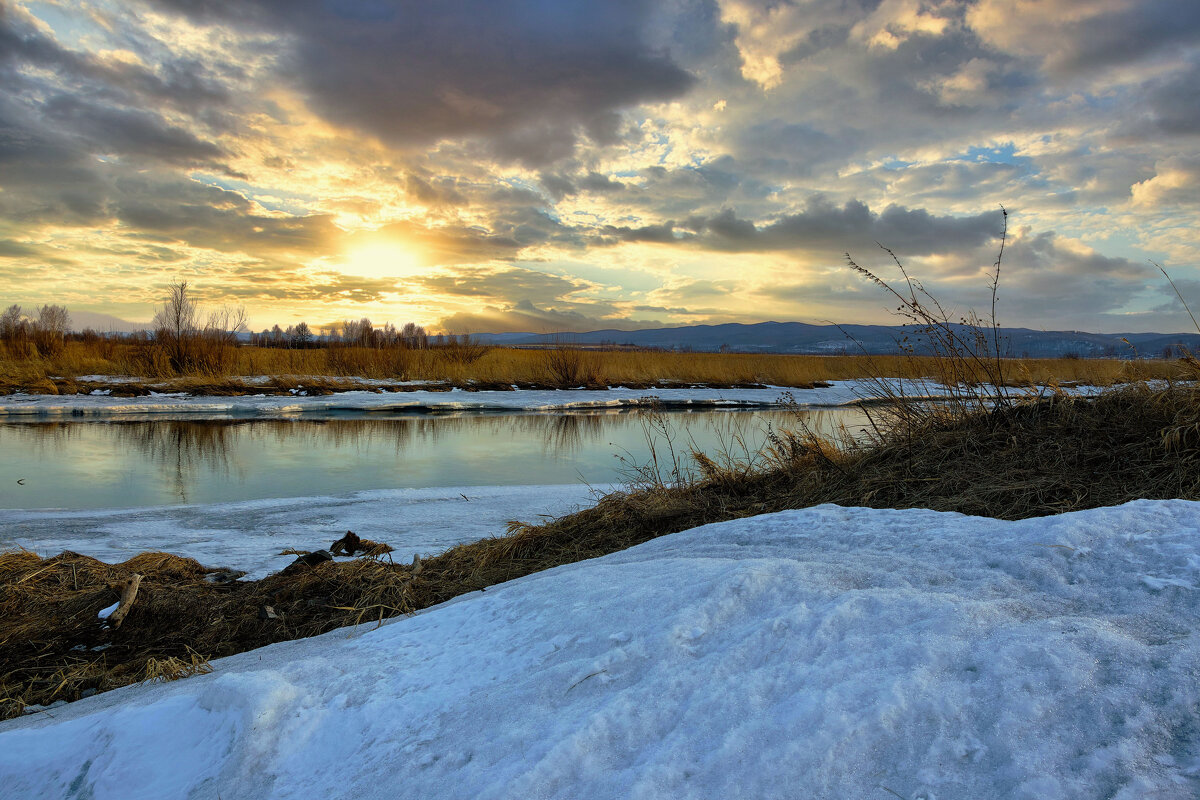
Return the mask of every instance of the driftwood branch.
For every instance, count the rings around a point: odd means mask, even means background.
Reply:
[[[107,621],[109,626],[114,629],[119,628],[125,617],[129,612],[137,596],[140,584],[143,578],[142,574],[134,574],[125,588],[117,608],[109,617]]]

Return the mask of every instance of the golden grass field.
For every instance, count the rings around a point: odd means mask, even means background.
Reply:
[[[51,391],[54,378],[72,379],[89,375],[120,375],[179,382],[183,386],[219,378],[313,376],[337,379],[358,377],[402,381],[501,384],[537,384],[555,386],[642,384],[677,382],[722,385],[756,383],[796,388],[820,381],[873,378],[935,378],[944,371],[936,358],[907,356],[832,356],[601,350],[531,350],[507,348],[457,347],[422,350],[354,348],[279,349],[250,346],[232,347],[219,359],[220,369],[177,376],[145,356],[144,347],[110,341],[90,342],[70,341],[54,356],[40,357],[0,345],[0,390]],[[1183,370],[1176,361],[1160,360],[1076,359],[1005,359],[1000,362],[1006,384],[1019,385],[1058,383],[1084,383],[1106,386],[1137,380],[1179,377]]]

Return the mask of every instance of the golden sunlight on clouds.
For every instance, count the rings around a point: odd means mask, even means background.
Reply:
[[[994,262],[1001,204],[1012,213],[1013,259],[1006,295],[1013,324],[1045,325],[1044,308],[1070,327],[1124,329],[1128,314],[1175,302],[1141,268],[1152,257],[1199,286],[1193,220],[1200,201],[1199,5],[1172,0],[742,0],[604,3],[507,0],[400,5],[360,0],[189,2],[182,0],[0,0],[0,300],[149,318],[169,281],[186,278],[205,303],[244,305],[255,324],[358,317],[463,330],[573,330],[776,320],[890,321],[876,293],[845,268],[845,252],[869,259],[878,240],[895,248],[914,272],[942,282],[954,303],[969,306],[980,269]],[[1099,278],[1084,295],[1064,275],[1090,271]]]
[[[426,273],[428,268],[413,248],[401,242],[391,241],[377,241],[355,247],[347,253],[339,266],[339,270],[345,274],[375,278],[410,278]]]

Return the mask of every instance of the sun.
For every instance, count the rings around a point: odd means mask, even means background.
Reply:
[[[342,263],[342,270],[348,274],[370,277],[389,278],[403,278],[416,276],[428,270],[415,250],[401,242],[387,241],[378,241],[356,247],[348,251]]]

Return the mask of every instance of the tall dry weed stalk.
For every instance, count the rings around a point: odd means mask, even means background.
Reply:
[[[1007,211],[1002,206],[1003,224],[1000,236],[1000,248],[989,279],[991,303],[989,317],[983,318],[974,309],[955,319],[945,307],[918,279],[911,275],[894,251],[880,243],[903,277],[900,289],[846,255],[848,266],[892,296],[899,303],[893,313],[905,321],[906,332],[897,343],[903,356],[914,362],[922,362],[924,369],[904,369],[899,372],[910,377],[895,377],[898,371],[880,369],[861,383],[869,397],[879,405],[870,413],[877,437],[920,428],[934,417],[956,418],[969,413],[991,414],[1013,405],[1021,396],[1009,390],[1010,378],[1005,369],[1005,344],[1002,339],[996,311],[1001,268],[1007,236]]]

